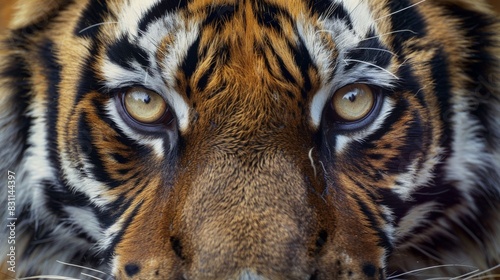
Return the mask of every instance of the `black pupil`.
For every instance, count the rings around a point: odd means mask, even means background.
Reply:
[[[145,104],[149,104],[151,100],[150,96],[148,94],[144,99],[143,97],[143,101]]]
[[[354,92],[350,94],[348,98],[350,100],[348,101],[355,102],[357,95],[357,94],[358,93]]]

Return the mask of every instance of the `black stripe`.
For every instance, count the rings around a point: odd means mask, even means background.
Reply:
[[[123,154],[117,153],[115,152],[110,154],[117,163],[122,164],[126,164],[130,162],[130,160],[122,155]]]
[[[399,78],[397,85],[396,83],[396,88],[394,88],[394,92],[399,92],[410,91],[413,96],[417,97],[420,104],[424,107],[428,107],[424,92],[422,89],[425,88],[419,82],[415,75],[415,72],[412,66],[408,63],[403,63],[398,69],[397,75]]]
[[[360,209],[367,220],[370,224],[370,228],[376,231],[377,235],[379,239],[377,245],[384,248],[388,250],[392,250],[393,247],[389,237],[382,229],[380,224],[379,224],[375,215],[369,208],[363,200],[356,194],[352,194],[352,196],[356,201]]]
[[[100,80],[94,70],[94,64],[97,59],[98,55],[98,47],[97,43],[93,43],[90,49],[88,56],[85,61],[81,68],[81,73],[79,79],[74,105],[78,104],[86,94],[90,92],[97,91],[100,87]]]
[[[199,51],[201,36],[198,36],[197,40],[192,44],[188,50],[186,57],[182,64],[181,68],[185,76],[188,82],[196,70],[200,58],[199,53]],[[188,98],[189,98],[190,92],[190,91],[186,93]]]
[[[7,90],[11,90],[12,94],[10,99],[14,105],[12,109],[15,116],[14,126],[17,131],[17,145],[20,145],[21,149],[19,157],[23,156],[25,150],[30,146],[27,142],[28,136],[30,135],[29,130],[32,125],[33,119],[31,116],[26,114],[29,106],[32,102],[32,98],[30,94],[32,91],[32,86],[31,82],[32,76],[28,66],[29,62],[20,55],[16,54],[5,58],[6,60],[1,63],[7,64],[0,74],[1,77],[9,80],[1,86]],[[10,40],[6,42],[2,42],[13,49],[19,49],[17,43],[24,47],[26,43],[22,40],[15,43]],[[13,158],[8,160],[16,161],[21,159],[15,159]]]
[[[392,126],[398,121],[402,118],[402,116],[406,113],[410,106],[407,100],[401,98],[396,100],[396,104],[394,106],[395,109],[392,110],[386,118],[380,128],[366,138],[366,141],[360,144],[360,147],[367,148],[373,148],[373,142],[379,141],[383,137],[390,131],[392,130]]]
[[[372,63],[384,69],[388,67],[391,61],[392,55],[382,44],[379,40],[375,35],[375,31],[372,30],[365,36],[370,39],[363,40],[355,47],[350,51],[346,54],[346,59],[353,59]],[[347,71],[353,68],[358,62],[348,62],[344,69]]]
[[[218,29],[222,28],[222,24],[226,23],[232,19],[237,11],[238,5],[236,2],[235,5],[224,5],[213,7],[211,7],[211,12],[208,14],[203,23],[204,26],[209,25],[214,25],[215,28]]]
[[[254,5],[255,5],[255,12],[257,21],[259,25],[273,29],[278,32],[282,32],[282,24],[279,19],[282,18],[289,22],[293,22],[293,18],[288,12],[288,11],[278,6],[269,3],[265,3],[262,1],[256,1]]]
[[[422,38],[426,36],[427,32],[426,27],[426,23],[419,11],[413,4],[411,0],[399,0],[397,1],[388,1],[389,10],[393,14],[389,17],[391,18],[392,30],[396,32],[393,38],[393,48],[398,55],[402,55],[406,47],[405,42],[413,38]],[[405,30],[412,30],[410,32]]]
[[[307,101],[308,95],[312,92],[312,83],[311,78],[309,73],[311,69],[318,71],[316,66],[311,58],[309,51],[308,51],[302,37],[298,36],[298,43],[296,47],[289,45],[289,47],[292,51],[294,58],[295,63],[298,65],[301,74],[304,80],[301,91],[302,98]]]
[[[106,0],[90,0],[80,16],[77,24],[74,30],[74,34],[79,37],[83,37],[96,38],[101,26],[93,26],[97,24],[103,23],[107,20],[106,17],[109,13],[108,5]]]
[[[59,111],[59,97],[60,99],[59,87],[61,80],[61,75],[62,67],[58,62],[55,48],[53,42],[49,40],[45,40],[38,48],[38,55],[43,66],[45,76],[47,80],[47,107],[46,114],[47,136],[46,140],[48,147],[57,147],[58,140],[57,140],[59,132],[57,127]],[[55,149],[48,149],[49,156],[48,158],[51,164],[57,172],[59,178],[62,178],[62,169],[58,150],[54,148]]]
[[[196,88],[201,91],[202,91],[206,88],[209,81],[215,69],[213,61],[212,61],[210,65],[210,66],[207,67],[201,76],[198,80],[196,84]]]
[[[119,232],[115,235],[109,247],[102,253],[103,259],[108,260],[112,258],[115,250],[116,245],[120,242],[121,242],[126,231],[136,216],[142,206],[144,202],[142,200],[141,202],[137,204],[134,208],[134,209],[126,219],[122,225],[122,227]]]
[[[424,134],[425,130],[424,126],[427,124],[423,123],[418,112],[413,112],[412,115],[411,122],[407,126],[407,134],[403,137],[405,140],[403,146],[397,148],[398,155],[391,158],[386,162],[384,171],[391,174],[395,174],[408,172],[408,169],[413,162],[414,162],[416,158],[421,158],[422,154],[427,152],[424,148],[424,142],[427,142],[428,135]]]
[[[92,165],[91,179],[97,180],[105,184],[110,188],[115,188],[121,185],[122,183],[111,178],[111,175],[107,172],[103,162],[99,153],[99,149],[93,144],[92,131],[90,124],[87,119],[88,117],[86,112],[82,112],[79,117],[78,124],[77,138],[79,147],[84,156],[89,159],[89,161]],[[83,169],[80,176],[88,177],[88,176]]]
[[[79,235],[79,237],[93,243],[97,241],[85,229],[80,226],[78,222],[68,222],[73,220],[69,213],[65,212],[65,207],[71,206],[72,207],[85,209],[94,213],[98,220],[102,219],[103,214],[102,210],[94,204],[91,201],[84,193],[73,190],[70,186],[65,185],[60,182],[43,181],[41,184],[43,187],[43,191],[46,198],[45,203],[45,207],[54,215],[59,218],[60,223],[71,229],[71,230]],[[82,223],[87,221],[78,221]]]
[[[149,25],[163,17],[168,13],[171,13],[179,9],[183,9],[183,8],[187,7],[188,0],[177,0],[179,1],[171,0],[163,0],[153,5],[149,10],[142,18],[139,23],[139,30],[146,31]]]
[[[450,103],[452,87],[450,79],[450,73],[448,67],[448,60],[447,55],[443,49],[439,48],[429,62],[431,69],[431,73],[434,84],[434,92],[437,97],[441,114],[441,120],[444,125],[442,138],[440,142],[448,148],[451,144],[453,134],[451,121],[454,114]]]
[[[283,58],[276,53],[275,52],[275,56],[277,60],[280,71],[285,81],[283,81],[291,84],[297,84],[297,80],[294,77],[290,72],[284,62]],[[306,73],[301,73],[304,74],[308,74]]]
[[[122,67],[129,70],[134,70],[133,63],[135,62],[139,63],[142,68],[146,70],[149,69],[150,65],[147,52],[143,49],[135,44],[131,43],[125,35],[124,35],[115,42],[107,48],[107,55],[110,61],[121,66]]]
[[[331,20],[339,20],[344,21],[350,30],[353,30],[353,24],[349,14],[345,8],[340,4],[333,4],[331,0],[314,0],[311,7],[314,14],[315,13]]]

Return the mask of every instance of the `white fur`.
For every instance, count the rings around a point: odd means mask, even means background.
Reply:
[[[119,29],[122,34],[130,36],[129,38],[136,38],[139,34],[138,24],[144,16],[146,12],[150,10],[152,6],[161,1],[159,0],[143,0],[139,1],[129,1],[123,2],[124,4],[121,8],[119,15],[118,14]]]

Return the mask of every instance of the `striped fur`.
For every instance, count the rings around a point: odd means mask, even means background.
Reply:
[[[1,278],[52,275],[89,279],[89,275],[102,279],[419,279],[434,277],[483,276],[499,274],[500,249],[500,24],[484,1],[462,0],[143,0],[97,0],[75,1],[54,0],[50,1],[21,1],[10,31],[2,37],[0,52],[0,170],[6,183],[8,170],[16,173],[16,275],[7,270],[7,259],[1,263]],[[131,88],[143,88],[160,95],[169,107],[173,121],[147,126],[131,122],[119,98]],[[333,120],[337,113],[329,106],[335,92],[351,84],[369,84],[377,101],[368,117],[354,125]],[[9,243],[1,241],[0,252],[9,252]],[[1,194],[1,205],[7,205],[7,195]],[[2,209],[2,222],[11,216]]]

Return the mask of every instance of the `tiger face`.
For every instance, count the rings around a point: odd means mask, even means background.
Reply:
[[[499,65],[500,24],[482,1],[340,0],[237,0],[53,1],[40,5],[33,2],[20,4],[10,32],[4,36],[1,52],[0,91],[0,136],[3,174],[16,173],[17,277],[45,275],[114,279],[387,279],[419,277],[415,269],[429,267],[426,276],[483,276],[494,271],[500,260],[500,182],[500,114]],[[2,272],[11,273],[4,261]]]

